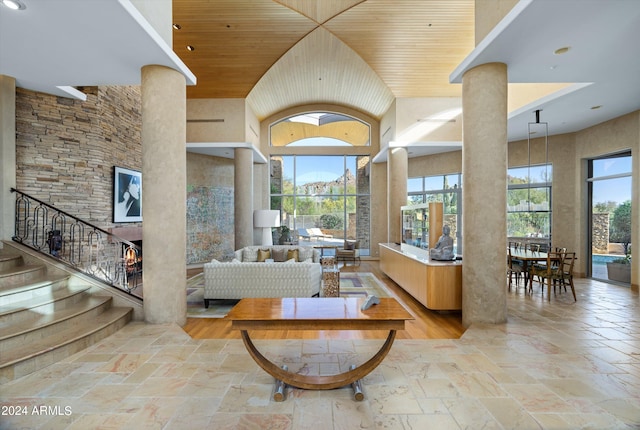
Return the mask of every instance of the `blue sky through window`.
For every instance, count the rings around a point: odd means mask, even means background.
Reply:
[[[592,190],[593,194],[592,199],[593,203],[604,203],[609,201],[613,201],[619,204],[631,199],[631,184],[632,160],[631,156],[616,157],[593,160],[593,178],[603,177],[624,174],[628,172],[629,176],[620,178],[614,178],[601,181],[594,181]]]
[[[314,182],[322,182],[334,181],[344,174],[344,156],[298,156],[296,159],[296,174],[297,172],[296,185],[298,186]]]

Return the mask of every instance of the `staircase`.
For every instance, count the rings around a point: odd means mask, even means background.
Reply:
[[[132,319],[133,309],[129,307],[112,307],[113,297],[107,294],[99,295],[100,291],[81,277],[65,272],[13,249],[0,249],[0,384],[16,379],[57,362],[112,334],[127,324]]]

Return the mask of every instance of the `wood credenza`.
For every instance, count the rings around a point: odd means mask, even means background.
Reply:
[[[461,261],[446,262],[430,260],[426,251],[420,250],[414,253],[399,245],[392,243],[380,243],[380,269],[388,276],[427,308],[433,310],[460,310],[462,306],[462,265]]]

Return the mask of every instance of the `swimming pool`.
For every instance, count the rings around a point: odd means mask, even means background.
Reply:
[[[619,258],[623,257],[623,255],[592,254],[592,265],[591,276],[596,279],[608,280],[608,275],[606,263],[610,262]]]
[[[614,260],[624,257],[623,255],[614,255],[596,254],[592,254],[592,264],[597,264],[604,265],[609,262],[611,262]]]

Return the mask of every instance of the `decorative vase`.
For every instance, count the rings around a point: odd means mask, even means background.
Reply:
[[[281,245],[285,244],[287,242],[291,242],[291,235],[289,231],[281,233],[278,243]]]

